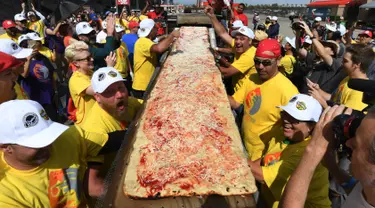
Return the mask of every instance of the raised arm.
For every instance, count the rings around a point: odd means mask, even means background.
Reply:
[[[179,31],[180,30],[175,30],[164,39],[159,43],[158,44],[154,44],[151,48],[151,52],[162,53],[167,50],[170,45],[174,40],[174,38],[178,38],[180,34]]]
[[[144,8],[142,9],[141,13],[142,15],[146,15],[148,9],[150,5],[149,0],[146,0],[146,4]]]
[[[36,10],[33,4],[31,4],[32,8],[32,9],[40,19],[40,20],[44,20],[45,18],[45,16],[44,16],[39,12]]]
[[[233,40],[233,39],[229,34],[224,27],[218,20],[214,14],[214,11],[212,7],[208,6],[205,8],[205,12],[208,17],[209,17],[215,30],[217,34],[226,44],[231,45]]]

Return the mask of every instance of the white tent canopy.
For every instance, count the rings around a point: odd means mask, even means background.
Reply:
[[[361,9],[371,8],[375,8],[375,1],[368,3],[360,6]]]

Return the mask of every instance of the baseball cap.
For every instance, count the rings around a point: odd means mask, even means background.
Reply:
[[[95,93],[101,93],[103,92],[112,84],[116,82],[124,81],[124,80],[121,75],[115,68],[111,67],[104,67],[99,69],[93,73],[91,80],[92,87]]]
[[[81,22],[77,24],[76,27],[76,31],[77,35],[86,35],[90,33],[94,30],[88,22]]]
[[[43,148],[53,143],[62,133],[68,129],[69,127],[52,121],[48,116],[42,106],[37,102],[29,100],[13,100],[0,104],[0,113],[3,119],[7,121],[2,124],[0,128],[0,144],[15,144],[26,147],[35,148]]]
[[[267,16],[266,18],[271,19],[272,17],[271,16]]]
[[[256,52],[256,57],[267,58],[276,58],[280,57],[281,53],[281,49],[280,45],[278,41],[274,39],[266,39],[259,42]],[[271,52],[275,55],[270,55],[263,52]]]
[[[90,16],[89,16],[91,20],[96,21],[98,21],[98,19],[97,15],[93,13],[94,14],[90,14]]]
[[[250,39],[254,39],[255,36],[253,31],[249,28],[247,26],[243,26],[241,27],[237,30],[232,31],[231,35],[234,37],[235,36],[238,34],[241,34],[250,38]]]
[[[17,45],[17,43],[10,39],[0,39],[0,51],[8,54],[13,56],[18,59],[23,59],[31,55],[32,51],[33,51],[32,49],[22,48]]]
[[[150,33],[153,28],[154,28],[155,24],[154,20],[150,19],[145,19],[140,22],[140,29],[138,31],[138,36],[141,37],[146,37]]]
[[[38,33],[34,32],[31,32],[26,34],[27,35],[29,39],[37,41],[40,41],[44,39],[41,37],[40,36]]]
[[[359,34],[359,36],[366,35],[371,38],[372,38],[372,32],[368,30],[365,31]]]
[[[320,17],[316,17],[314,20],[318,22],[322,21],[322,18]]]
[[[341,24],[340,24],[337,30],[339,31],[341,36],[345,35],[347,32],[347,30],[345,26]]]
[[[27,20],[25,16],[23,15],[25,14],[19,13],[15,15],[14,18],[15,21],[22,21]]]
[[[18,44],[20,44],[25,40],[30,40],[30,38],[25,34],[20,36],[19,36],[18,40]]]
[[[11,27],[16,27],[16,24],[11,20],[4,20],[2,24],[2,26],[4,29],[13,28]]]
[[[232,25],[232,27],[236,28],[240,28],[240,27],[244,26],[243,22],[240,20],[235,20]]]
[[[101,26],[102,24],[102,29],[107,29],[107,22],[106,21],[102,21],[102,22]]]
[[[294,48],[296,48],[295,42],[296,38],[296,37],[291,38],[287,37],[285,38],[288,43]]]
[[[282,109],[294,118],[300,121],[309,121],[318,122],[323,109],[319,102],[311,96],[303,94],[297,94],[291,98],[288,104],[284,106],[277,106],[277,107]]]
[[[119,24],[116,24],[115,27],[115,31],[118,32],[116,33],[121,32],[125,30],[125,28]]]
[[[139,27],[139,23],[135,21],[130,21],[128,27],[130,29],[132,29],[136,27]]]
[[[36,12],[30,11],[27,13],[28,18],[30,16],[36,16],[35,13]]]
[[[265,32],[261,30],[256,30],[255,33],[255,40],[260,41],[261,41],[268,38],[268,34]]]
[[[274,16],[272,16],[271,20],[277,21],[278,19],[278,17]]]
[[[305,36],[304,41],[304,43],[312,44],[312,40],[311,40],[310,36]]]
[[[24,63],[25,62],[18,59],[17,59],[13,56],[6,53],[0,52],[0,72],[1,72],[8,69],[13,67],[17,67],[23,65]]]
[[[340,49],[339,44],[332,40],[328,40],[326,41],[320,41],[323,46],[326,47],[330,47],[334,53],[335,58],[338,54]]]
[[[333,22],[330,23],[325,25],[327,30],[329,30],[333,32],[337,31],[337,24]]]

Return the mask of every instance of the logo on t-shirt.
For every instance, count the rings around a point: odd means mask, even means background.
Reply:
[[[249,110],[250,115],[254,115],[259,111],[262,101],[261,91],[260,88],[256,88],[248,93],[245,101],[246,105],[250,108],[250,112]]]
[[[49,80],[49,71],[47,67],[41,64],[37,63],[37,65],[36,63],[33,69],[33,72],[35,76],[39,81],[44,82],[48,82]]]
[[[281,156],[281,152],[275,152],[277,153],[268,154],[263,158],[263,162],[265,166],[269,166],[274,164],[279,161]]]
[[[49,180],[48,195],[50,202],[50,207],[78,207],[80,200],[81,196],[80,187],[81,182],[80,182],[77,168],[69,168],[65,169],[55,170],[49,173]]]

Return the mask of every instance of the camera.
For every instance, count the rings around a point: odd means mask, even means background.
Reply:
[[[295,30],[303,30],[302,25],[300,22],[294,22],[292,25],[292,29]]]
[[[361,122],[365,116],[366,110],[375,104],[375,81],[371,80],[355,79],[351,79],[348,83],[349,88],[363,92],[362,102],[369,105],[361,111],[353,110],[352,114],[350,115],[343,114],[338,116],[334,118],[332,124],[332,128],[334,135],[335,143],[334,145],[336,150],[340,153],[347,154],[350,158],[351,154],[351,149],[346,146],[345,144],[347,140],[355,136],[356,130],[360,126]],[[335,105],[331,103],[330,106]]]

